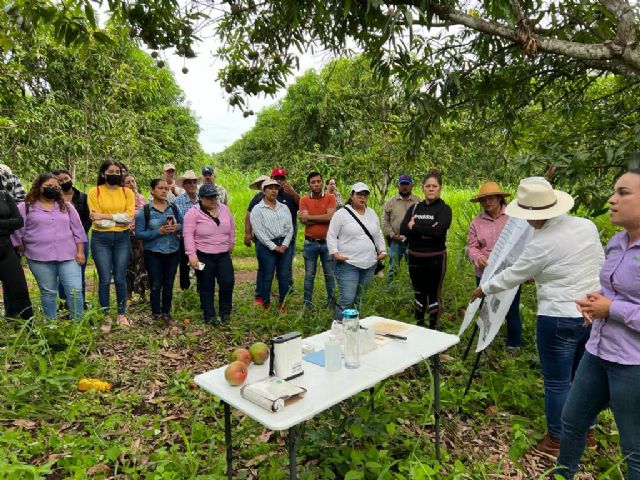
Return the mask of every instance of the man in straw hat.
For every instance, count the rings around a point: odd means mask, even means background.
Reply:
[[[472,299],[516,287],[531,278],[536,281],[538,303],[537,316],[537,344],[544,380],[547,432],[535,449],[553,456],[558,456],[562,409],[568,394],[575,370],[584,351],[585,344],[589,336],[590,326],[584,326],[582,317],[576,309],[576,300],[583,298],[587,293],[600,290],[599,274],[604,255],[597,229],[591,221],[583,218],[565,215],[574,205],[574,199],[565,192],[553,189],[547,180],[541,177],[531,177],[522,180],[518,187],[517,198],[509,203],[504,211],[507,215],[526,220],[535,230],[517,261],[510,267],[497,274],[474,290]]]
[[[198,187],[198,178],[193,170],[188,170],[176,180],[176,185],[185,192],[175,198],[174,202],[183,219],[188,210],[199,202]],[[180,289],[185,290],[190,287],[190,269],[188,264],[189,260],[185,252],[184,240],[181,235],[180,240],[179,275]]]
[[[477,196],[469,200],[480,204],[483,210],[471,222],[468,232],[467,255],[475,267],[476,279],[476,285],[478,285],[488,261],[489,256],[495,245],[509,217],[505,213],[506,203],[505,198],[511,194],[502,191],[496,182],[488,182],[481,185]],[[522,325],[519,310],[520,290],[519,288],[506,316],[507,330],[507,349],[513,351],[521,347]]]

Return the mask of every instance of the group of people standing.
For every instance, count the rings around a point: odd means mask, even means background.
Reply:
[[[555,189],[541,176],[521,180],[516,199],[507,204],[508,194],[494,182],[485,183],[471,200],[483,207],[469,226],[467,254],[475,269],[476,285],[472,299],[515,288],[533,278],[537,289],[537,345],[544,381],[547,432],[536,448],[558,458],[559,473],[572,479],[585,446],[593,446],[597,413],[610,404],[619,429],[621,447],[628,466],[628,479],[640,479],[640,274],[640,169],[634,169],[619,177],[609,201],[611,223],[623,228],[603,250],[596,227],[590,220],[568,215],[575,202],[569,194]],[[235,243],[235,226],[225,190],[215,183],[215,171],[205,166],[200,177],[190,170],[175,180],[175,166],[166,163],[162,177],[151,181],[149,202],[137,192],[136,180],[121,163],[109,158],[100,167],[95,185],[86,195],[75,188],[70,171],[63,169],[37,176],[27,194],[7,167],[0,165],[0,272],[7,315],[28,318],[33,314],[24,274],[14,249],[24,255],[40,289],[43,315],[56,319],[58,296],[66,300],[72,318],[81,318],[85,305],[84,267],[90,250],[97,269],[99,305],[105,315],[102,330],[110,330],[109,299],[111,280],[115,284],[118,325],[127,326],[127,271],[138,265],[148,276],[152,316],[170,326],[173,283],[179,269],[181,289],[190,287],[190,269],[194,271],[205,323],[228,323],[231,319],[234,276],[231,254]],[[442,179],[438,170],[430,170],[422,181],[423,201],[412,192],[414,181],[408,173],[398,176],[398,193],[384,205],[381,221],[368,203],[372,189],[360,181],[353,184],[344,203],[331,179],[326,186],[320,171],[307,174],[308,194],[300,195],[288,184],[286,171],[279,167],[255,180],[249,187],[259,190],[246,209],[244,244],[254,244],[258,264],[255,303],[269,309],[274,275],[278,280],[279,308],[284,309],[293,285],[292,269],[298,221],[304,226],[304,305],[311,308],[318,262],[323,270],[327,298],[323,303],[339,319],[344,309],[357,308],[383,258],[390,257],[387,281],[391,288],[401,260],[406,260],[415,297],[414,314],[417,324],[437,328],[441,306],[440,293],[446,268],[446,236],[452,221],[452,209],[441,199]],[[525,219],[534,230],[514,264],[487,279],[482,278],[492,251],[509,217]],[[523,341],[518,292],[507,315],[507,349],[518,349]],[[216,282],[219,288],[218,313],[213,302]]]

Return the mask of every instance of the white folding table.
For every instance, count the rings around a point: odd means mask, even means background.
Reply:
[[[458,343],[459,337],[445,333],[412,325],[406,334],[407,340],[391,340],[361,356],[360,368],[354,369],[343,368],[337,372],[327,372],[325,368],[303,360],[304,375],[289,381],[308,390],[306,395],[279,412],[270,412],[241,397],[239,387],[229,386],[224,377],[225,366],[196,376],[195,383],[221,399],[224,407],[227,472],[228,479],[232,479],[232,455],[230,405],[272,430],[279,431],[289,429],[288,443],[290,462],[290,479],[297,479],[296,460],[298,433],[297,426],[344,400],[373,387],[383,380],[435,355],[434,360],[434,411],[436,434],[436,456],[440,460],[440,448],[439,421],[440,417],[439,392],[439,368],[437,354]],[[246,384],[268,377],[268,365],[255,365],[251,364]],[[304,343],[314,345],[318,351],[323,348],[329,332],[325,332],[303,339]],[[360,321],[364,327],[370,326],[383,319],[379,317],[368,317]]]

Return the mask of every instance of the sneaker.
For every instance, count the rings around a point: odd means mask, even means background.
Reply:
[[[224,324],[229,324],[230,322],[231,315],[229,314],[222,314],[220,318],[221,323]]]
[[[253,304],[256,306],[263,306],[263,302],[261,298],[255,298]]]
[[[538,443],[534,448],[539,452],[544,453],[553,457],[557,457],[559,453],[560,447],[560,438],[547,432],[544,437]]]
[[[101,332],[105,333],[109,333],[111,331],[112,323],[112,319],[109,317],[105,317],[105,318],[103,322],[100,327]]]
[[[131,326],[131,324],[127,317],[124,315],[118,315],[117,320],[117,324],[122,327],[124,327],[126,328]]]

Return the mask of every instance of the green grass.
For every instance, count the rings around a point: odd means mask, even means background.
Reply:
[[[174,301],[175,318],[191,320],[170,332],[149,322],[149,308],[142,303],[129,308],[136,325],[131,330],[99,335],[99,312],[89,311],[80,324],[62,320],[47,324],[39,317],[28,323],[0,319],[0,423],[0,479],[46,478],[225,479],[223,410],[219,400],[192,385],[193,375],[223,365],[233,348],[295,329],[308,336],[328,328],[332,313],[324,309],[305,311],[302,307],[302,264],[299,254],[296,263],[295,294],[290,298],[287,315],[265,312],[252,306],[253,282],[237,282],[234,294],[234,311],[230,327],[218,328],[202,325],[196,291],[177,292]],[[542,378],[535,349],[535,288],[524,286],[522,305],[525,346],[519,356],[506,355],[501,337],[482,355],[481,367],[468,395],[461,398],[474,356],[461,360],[467,337],[447,353],[453,358],[442,363],[442,392],[443,462],[436,462],[433,449],[433,417],[428,364],[391,378],[376,387],[374,414],[369,413],[367,393],[359,395],[308,421],[299,454],[300,479],[456,479],[543,478],[554,463],[526,452],[544,433]],[[459,309],[465,307],[474,283],[473,269],[463,256],[467,225],[478,207],[466,201],[474,191],[446,190],[444,197],[454,210],[454,222],[449,238],[449,262],[443,292],[444,311],[441,329],[456,334],[460,321]],[[284,434],[269,431],[245,416],[233,412],[236,478],[285,479],[288,471]],[[383,278],[376,278],[366,296],[362,316],[374,314],[412,322],[412,291],[404,265],[392,290],[388,289]],[[617,432],[609,411],[602,414],[598,428],[599,452],[588,452],[583,460],[587,478],[621,479]],[[254,192],[245,187],[256,176],[220,169],[219,181],[231,193],[231,208],[237,221],[239,242],[233,257],[237,273],[256,270],[252,251],[240,246],[245,208]],[[84,376],[101,378],[113,384],[110,392],[77,392],[77,380]],[[323,279],[317,278],[315,296],[324,296]]]

